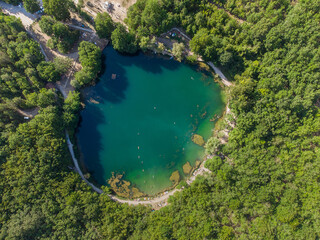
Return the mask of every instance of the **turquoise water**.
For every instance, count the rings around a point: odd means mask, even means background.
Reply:
[[[122,56],[111,47],[107,47],[104,51],[105,58],[104,65],[104,72],[96,86],[91,87],[86,90],[86,106],[81,115],[82,119],[79,129],[78,138],[81,151],[87,168],[98,182],[105,185],[113,172],[118,173],[124,173],[124,178],[134,184],[142,191],[148,194],[154,194],[172,185],[169,179],[173,171],[178,170],[183,177],[182,166],[188,161],[193,165],[197,159],[202,160],[204,153],[204,149],[191,141],[192,134],[196,133],[202,135],[206,140],[210,135],[215,123],[208,121],[216,114],[220,114],[224,106],[221,97],[220,88],[213,80],[210,74],[206,74],[188,65],[171,60],[141,54],[137,56]]]

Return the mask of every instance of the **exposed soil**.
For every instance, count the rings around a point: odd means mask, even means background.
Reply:
[[[108,12],[114,22],[120,22],[124,24],[124,19],[125,19],[127,15],[127,11],[130,6],[134,4],[137,0],[110,0],[106,1],[110,4],[105,4],[106,0],[88,0],[90,1],[85,0],[84,2],[84,6],[83,10],[87,11],[88,13],[94,17],[100,12]],[[76,2],[77,4],[77,0],[73,0]]]

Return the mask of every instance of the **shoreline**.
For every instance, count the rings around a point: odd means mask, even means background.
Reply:
[[[184,186],[180,189],[176,188],[183,180],[189,185],[195,180],[198,175],[203,175],[211,171],[204,167],[205,163],[211,156],[206,154],[202,159],[202,160],[198,168],[193,167],[193,170],[183,179],[182,179],[177,183],[169,187],[162,190],[158,193],[151,195],[145,194],[145,196],[131,199],[127,198],[120,197],[115,194],[108,194],[109,197],[114,201],[122,203],[126,203],[130,205],[138,205],[140,204],[150,206],[155,209],[159,209],[167,205],[167,199],[176,192],[184,190]],[[210,69],[210,71],[213,75],[213,80],[218,81],[214,74],[215,73],[219,76],[218,83],[219,83],[226,87],[232,86],[232,83],[228,81],[228,84],[222,81],[222,80],[218,72],[213,71],[215,70],[212,66],[205,62],[201,61],[197,61],[195,65],[199,65],[204,62]],[[219,119],[224,119],[226,115],[230,110],[227,102],[223,110],[222,115]],[[151,56],[162,57],[167,58],[168,55],[159,53],[155,54],[149,53],[151,54],[147,54]],[[95,186],[94,190],[99,193],[103,193],[103,191]],[[86,179],[84,180],[92,187],[93,184]],[[84,174],[88,173],[86,166],[84,169]],[[80,162],[85,166],[83,159],[80,159]],[[95,185],[102,186],[94,181],[93,181]],[[222,87],[222,92],[227,90],[223,87]],[[78,173],[83,177],[83,174]],[[80,151],[80,148],[77,149]]]

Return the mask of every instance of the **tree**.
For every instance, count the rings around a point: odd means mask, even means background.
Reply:
[[[51,82],[55,82],[59,80],[60,79],[60,75],[59,75],[58,71],[56,71],[54,63],[50,62],[47,62],[43,61],[37,66],[37,70],[39,74],[40,77],[45,81]]]
[[[182,43],[174,43],[173,45],[172,54],[176,57],[178,61],[181,61],[183,59],[183,55],[185,48],[184,44]]]
[[[79,115],[77,114],[81,109],[80,94],[81,93],[73,91],[75,92],[70,92],[65,100],[63,108],[64,109],[63,116],[64,121],[65,125],[67,128],[72,130],[75,129],[76,126],[79,120]]]
[[[39,22],[39,25],[41,29],[41,31],[50,36],[53,34],[53,26],[56,22],[52,17],[48,16],[42,16]]]
[[[68,53],[68,52],[72,47],[79,37],[79,31],[77,30],[70,30],[68,26],[60,22],[58,22],[49,16],[43,16],[39,22],[40,27],[43,32],[50,36],[52,36],[52,38],[48,40],[47,45],[49,48],[53,49],[58,48],[58,50],[62,53]]]
[[[142,51],[146,52],[145,51],[154,49],[156,46],[156,38],[154,37],[150,39],[150,37],[141,37],[139,45],[142,50]]]
[[[78,88],[89,83],[90,83],[90,81],[94,80],[97,75],[101,69],[101,50],[97,46],[92,43],[84,41],[82,43],[81,41],[79,48],[78,47],[79,53],[79,59],[83,68],[80,71],[75,74],[75,78],[71,81],[71,85],[77,88]]]
[[[62,39],[68,36],[69,32],[69,28],[64,24],[60,22],[56,22],[52,27],[52,31],[53,33],[56,38]]]
[[[215,173],[217,173],[217,172],[220,168],[222,166],[223,162],[220,157],[216,156],[213,156],[213,157],[207,160],[205,164],[205,167],[209,169],[211,171]]]
[[[70,4],[69,0],[43,0],[44,10],[46,13],[52,16],[57,20],[61,20],[61,21],[65,20],[70,19],[70,15],[69,10]]]
[[[74,80],[76,81],[71,82],[72,86],[76,87],[77,88],[81,86],[87,85],[89,83],[93,80],[95,76],[89,71],[85,69],[83,69],[76,73],[75,72]]]
[[[26,10],[27,11],[31,13],[34,13],[40,10],[40,6],[38,1],[36,0],[23,0],[24,6]]]
[[[105,38],[109,39],[111,36],[112,32],[114,29],[114,24],[111,18],[108,13],[104,12],[102,13],[98,13],[95,19],[95,28],[99,37],[101,38]]]
[[[229,67],[232,66],[233,62],[233,54],[231,52],[227,51],[225,51],[222,55],[221,53],[219,60],[221,65],[225,67]]]
[[[65,73],[71,68],[72,64],[72,59],[71,59],[67,57],[56,57],[54,60],[54,65],[57,72],[58,70],[59,74],[63,74]]]
[[[94,44],[86,41],[82,41],[79,46],[78,51],[79,49],[79,59],[81,63],[81,64],[84,68],[91,69],[95,76],[101,69],[101,50]]]
[[[118,23],[116,28],[112,33],[111,38],[114,49],[122,53],[126,53],[133,54],[137,51],[137,46],[135,42],[135,36],[132,34],[127,32],[124,26]]]
[[[221,144],[219,139],[215,137],[210,137],[205,146],[206,152],[206,154],[210,155],[215,154],[218,149],[220,148]]]

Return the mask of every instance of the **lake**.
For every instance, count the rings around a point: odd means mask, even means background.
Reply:
[[[194,66],[155,56],[148,56],[141,53],[137,56],[124,56],[118,53],[111,47],[107,47],[104,51],[104,71],[96,85],[85,89],[85,108],[81,113],[81,121],[78,131],[77,136],[82,157],[87,169],[98,183],[104,185],[111,185],[120,196],[128,197],[128,193],[122,193],[130,191],[130,196],[140,196],[140,191],[150,195],[155,194],[173,185],[170,179],[171,174],[178,170],[181,178],[185,177],[182,166],[188,162],[194,167],[197,160],[202,160],[204,156],[204,148],[196,144],[192,140],[193,134],[198,134],[206,140],[211,136],[214,125],[213,117],[217,114],[221,114],[225,106],[222,101],[220,86],[213,81],[211,73],[200,71]]]

